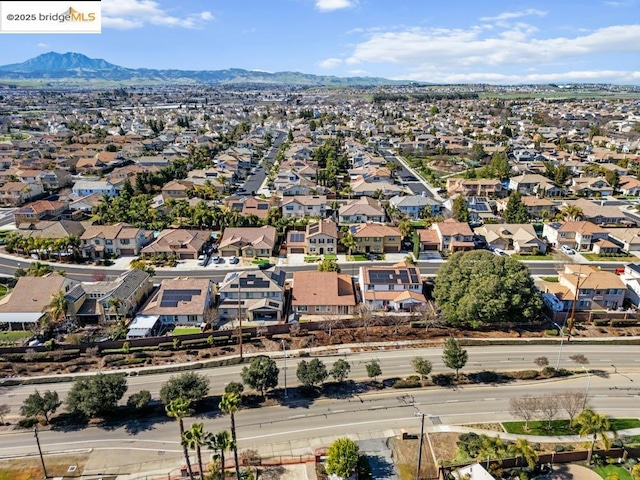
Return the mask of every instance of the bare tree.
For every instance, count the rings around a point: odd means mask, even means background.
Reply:
[[[543,368],[549,365],[549,361],[547,357],[545,356],[541,356],[543,357],[538,357],[534,359],[534,362],[538,367]]]
[[[411,317],[405,314],[399,313],[394,313],[387,316],[388,320],[393,328],[393,334],[397,336],[402,328],[407,326],[411,322]]]
[[[261,338],[266,337],[269,332],[269,330],[266,326],[262,325],[256,328],[256,336],[257,338]]]
[[[364,341],[368,343],[369,327],[377,325],[379,321],[378,317],[365,305],[363,304],[357,307],[356,312],[356,322],[357,326],[363,328],[364,332]]]
[[[569,358],[577,364],[582,366],[585,365],[589,364],[589,361],[587,357],[583,354],[577,354],[570,356],[571,357]]]
[[[323,320],[320,325],[321,329],[327,332],[328,336],[331,336],[333,329],[338,329],[343,327],[343,323],[341,318],[337,316],[333,315],[328,315],[323,318]]]
[[[418,306],[415,311],[418,316],[419,321],[423,322],[425,326],[425,333],[431,327],[437,326],[439,322],[437,314],[430,302]]]
[[[0,424],[4,424],[4,417],[10,413],[11,409],[11,407],[7,404],[0,404]]]
[[[560,402],[556,395],[547,395],[540,398],[540,416],[548,422],[547,427],[548,430],[551,430],[551,423],[556,417],[560,408]]]
[[[289,333],[290,337],[296,337],[300,335],[301,328],[299,323],[297,322],[290,324]]]
[[[540,409],[540,397],[512,397],[510,400],[510,412],[514,417],[522,418],[525,422],[524,430],[528,431],[528,422],[535,418],[537,416]]]
[[[566,412],[569,417],[570,421],[570,428],[573,428],[574,419],[583,409],[585,402],[585,392],[577,392],[566,392],[562,394],[557,397],[561,408]]]

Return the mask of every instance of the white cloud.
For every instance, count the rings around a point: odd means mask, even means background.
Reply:
[[[634,84],[640,82],[640,71],[594,70],[574,71],[550,73],[529,73],[521,75],[515,74],[504,74],[492,72],[453,73],[434,71],[417,72],[402,80],[425,81],[439,83],[478,83],[501,84],[534,84],[558,82],[573,82],[577,83],[590,82],[598,82],[623,84],[627,83]]]
[[[355,0],[316,0],[315,4],[317,9],[321,11],[332,11],[342,9],[349,8],[355,5]]]
[[[335,68],[342,64],[343,62],[344,61],[338,58],[328,58],[318,62],[319,67],[323,68],[324,69],[330,69]]]
[[[370,63],[387,63],[406,66],[412,69],[429,70],[446,70],[459,71],[475,67],[499,67],[529,64],[550,64],[557,61],[566,61],[570,58],[585,57],[596,54],[631,53],[640,53],[640,25],[610,26],[577,37],[535,38],[535,29],[525,24],[518,24],[502,31],[489,31],[477,26],[467,30],[459,29],[421,29],[415,28],[397,32],[375,33],[369,36],[369,39],[357,45],[350,57],[346,59],[346,64],[355,65]]]
[[[210,12],[204,11],[180,17],[172,15],[170,11],[161,7],[159,3],[153,0],[105,0],[102,4],[102,23],[103,27],[119,29],[129,29],[138,28],[149,25],[188,28],[201,28],[204,22],[212,20],[214,17]]]
[[[523,11],[513,12],[504,12],[496,16],[490,17],[481,17],[480,20],[484,22],[491,22],[493,21],[502,22],[506,20],[511,20],[516,18],[520,18],[526,16],[537,16],[541,17],[546,16],[547,12],[535,9],[528,9]]]
[[[37,47],[43,49],[49,48],[49,45],[45,43],[39,43],[38,42]]]

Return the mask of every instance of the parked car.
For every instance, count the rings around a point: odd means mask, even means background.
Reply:
[[[224,262],[224,259],[221,259],[223,258],[217,255],[215,255],[211,258],[211,262],[215,264],[219,264]]]
[[[493,251],[495,255],[502,256],[508,256],[508,254],[503,250],[499,248],[494,248]]]
[[[239,262],[239,261],[238,257],[234,256],[230,258],[229,263],[232,264],[238,264]]]
[[[261,270],[266,270],[275,266],[273,263],[262,263],[258,265],[258,268]]]
[[[198,258],[198,260],[197,265],[202,266],[204,266],[206,261],[206,255],[200,255]]]
[[[562,245],[561,249],[562,253],[564,253],[568,255],[572,255],[576,254],[576,251],[573,249],[565,245]]]

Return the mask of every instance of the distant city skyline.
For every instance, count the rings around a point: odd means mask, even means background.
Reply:
[[[469,0],[442,2],[419,0],[396,1],[380,0],[188,0],[173,3],[166,0],[102,0],[102,34],[0,34],[0,64],[18,63],[45,52],[77,52],[129,68],[208,70],[236,68],[274,72],[293,71],[320,75],[384,77],[390,79],[445,83],[480,83],[503,84],[536,83],[597,83],[640,84],[640,0],[540,1],[481,2]]]

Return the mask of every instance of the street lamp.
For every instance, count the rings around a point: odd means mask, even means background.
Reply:
[[[554,326],[558,328],[561,338],[561,340],[558,355],[555,369],[558,370],[560,362],[562,349],[565,336],[564,329],[564,323],[562,328],[556,322],[552,322]]]
[[[284,398],[287,398],[287,368],[286,361],[287,357],[286,350],[286,344],[284,339],[282,339],[283,356],[284,364]]]
[[[38,429],[37,425],[35,426],[34,427],[34,436],[36,440],[38,450],[43,470],[45,480],[49,477],[48,476],[45,465],[44,459],[41,448],[38,433]]]
[[[586,408],[589,392],[591,381],[591,375],[587,368],[583,366],[583,368],[588,376],[588,380],[586,389],[585,396],[583,404],[583,410]]]

